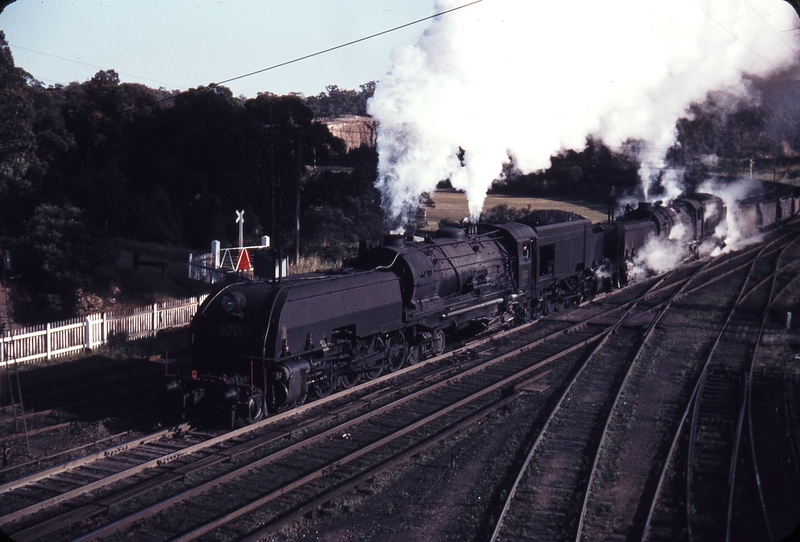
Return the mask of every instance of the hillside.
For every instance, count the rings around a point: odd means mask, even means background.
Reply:
[[[369,117],[358,116],[354,115],[332,118],[319,118],[318,121],[327,127],[331,134],[344,140],[347,150],[357,149],[362,145],[375,148],[376,144],[377,125],[375,121]]]

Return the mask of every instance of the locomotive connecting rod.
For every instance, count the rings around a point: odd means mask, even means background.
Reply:
[[[500,298],[498,299],[492,300],[478,305],[472,306],[457,310],[449,312],[445,312],[441,314],[440,319],[444,320],[449,317],[465,313],[494,305],[498,305],[503,303],[504,299]]]

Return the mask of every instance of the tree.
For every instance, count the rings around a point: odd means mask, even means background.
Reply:
[[[0,30],[0,234],[17,235],[23,220],[29,216],[42,194],[42,184],[54,152],[70,148],[72,143],[50,94],[28,73],[14,66],[14,61],[4,35]]]
[[[367,102],[374,94],[377,82],[371,81],[361,85],[359,91],[354,90],[342,89],[335,85],[326,86],[326,91],[314,96],[306,98],[306,103],[311,109],[316,117],[339,117],[348,115],[367,116]]]
[[[24,303],[17,303],[15,314],[23,320],[51,320],[73,316],[76,303],[78,289],[85,285],[88,273],[95,261],[86,247],[87,231],[81,211],[68,203],[61,206],[42,204],[37,207],[33,215],[25,224],[25,234],[21,237],[18,252],[17,264],[22,274],[22,280],[35,293]]]
[[[318,254],[326,258],[341,258],[353,254],[361,239],[377,244],[384,230],[382,209],[380,205],[380,192],[374,187],[375,169],[366,164],[362,164],[350,173],[335,173],[327,169],[307,180],[303,188],[303,199],[305,204],[302,221],[303,229],[303,248],[306,253]]]

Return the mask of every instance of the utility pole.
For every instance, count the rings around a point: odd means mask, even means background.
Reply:
[[[269,115],[270,123],[270,155],[269,168],[270,190],[270,220],[271,218],[270,235],[271,239],[277,239],[275,228],[276,221],[275,216],[275,194],[274,171],[274,132],[273,109],[273,99],[270,103]]]
[[[296,204],[295,247],[295,264],[299,264],[300,248],[300,213],[301,205],[300,207],[301,190],[302,156],[302,136],[298,135],[297,164],[297,173],[296,196]]]

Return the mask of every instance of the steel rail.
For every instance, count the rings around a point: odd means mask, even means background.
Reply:
[[[743,429],[743,425],[751,391],[750,382],[750,374],[745,372],[745,380],[741,403],[737,420],[737,424],[733,446],[731,452],[728,480],[729,493],[726,520],[726,534],[725,538],[726,542],[730,542],[732,531],[734,496],[735,483],[739,454],[739,448]],[[773,540],[770,536],[769,540]]]
[[[758,258],[763,257],[765,252],[770,253],[775,251],[767,251],[767,247],[788,238],[787,233],[765,245],[761,246],[758,253],[750,263],[750,268],[735,302],[733,303],[724,323],[708,355],[676,430],[665,461],[663,464],[655,492],[652,498],[642,534],[641,541],[645,541],[649,535],[651,528],[656,506],[659,500],[664,484],[668,470],[678,446],[680,436],[690,411],[694,412],[692,418],[696,421],[696,410],[699,405],[700,391],[706,379],[710,362],[735,312],[737,306],[758,287],[764,282],[762,281],[748,291],[747,283],[752,275],[755,264]],[[689,541],[692,537],[691,522],[691,480],[687,479],[687,490],[686,509]],[[692,457],[694,447],[693,430],[690,434],[689,453]],[[691,469],[687,469],[687,478],[690,474]],[[755,249],[748,252],[756,252]]]
[[[234,437],[240,436],[287,416],[294,415],[324,404],[333,398],[341,398],[345,395],[353,394],[369,389],[371,384],[384,382],[410,370],[418,369],[430,363],[439,362],[456,354],[461,351],[469,350],[475,347],[475,342],[469,345],[441,356],[374,380],[362,387],[353,388],[342,393],[281,414],[194,445],[160,458],[156,458],[116,474],[50,499],[0,518],[0,523],[15,520],[63,501],[93,491],[110,483],[115,482],[154,466],[160,466],[177,458],[209,447]],[[615,307],[599,315],[557,331],[524,346],[519,350],[523,352],[532,349],[556,337],[567,334],[585,325],[587,322],[619,309]],[[504,354],[476,367],[460,373],[434,385],[433,388],[443,386],[481,371],[508,358],[511,354]],[[405,397],[400,400],[411,400],[419,393],[432,390],[430,387]],[[500,335],[511,334],[531,324],[527,324],[502,333]],[[390,404],[373,411],[375,415],[393,406]],[[499,335],[495,335],[476,342],[485,344]],[[327,414],[327,419],[336,418],[336,413]],[[45,526],[39,525],[36,529],[41,531]],[[303,441],[295,445],[302,448]],[[356,423],[357,418],[347,423]],[[315,423],[320,423],[320,419],[315,419]],[[306,445],[312,441],[305,441]],[[344,424],[340,428],[348,426]]]
[[[596,354],[607,341],[613,332],[617,330],[638,305],[642,301],[649,298],[667,278],[666,274],[648,290],[637,299],[630,303],[625,313],[619,317],[618,321],[605,331],[600,341],[582,364],[567,386],[549,415],[527,454],[525,460],[520,468],[513,484],[506,497],[505,502],[494,528],[490,541],[495,542],[498,538],[518,489],[524,476],[546,433],[577,381]]]
[[[323,406],[329,402],[355,395],[413,370],[417,370],[433,363],[437,363],[463,352],[533,325],[529,323],[476,341],[464,347],[424,361],[396,372],[385,375],[362,385],[345,390],[331,396],[276,415],[196,444],[177,453],[168,454],[160,459],[160,464],[165,464],[187,454],[200,451],[230,439],[241,437],[292,417],[299,416],[310,410]],[[162,430],[129,442],[121,444],[25,477],[0,486],[0,495],[7,492],[44,479],[50,476],[83,466],[99,459],[116,455],[131,448],[160,439],[171,433],[190,431],[190,424],[186,422]],[[39,503],[33,508],[22,509],[34,513],[49,505],[56,504],[64,499],[57,497]],[[22,510],[0,518],[0,524],[21,517]],[[64,498],[71,498],[87,492],[87,485]],[[138,467],[132,467],[128,473],[132,475],[138,472]],[[123,433],[105,438],[100,442],[123,435]],[[97,443],[91,443],[76,449],[84,448]],[[553,333],[552,338],[565,331]],[[18,468],[32,462],[12,467]],[[57,456],[74,450],[67,450]],[[566,331],[572,331],[573,326]]]
[[[756,360],[768,318],[776,297],[775,289],[779,273],[775,268],[772,274],[772,282],[766,305],[762,314],[760,326],[751,358],[749,364],[746,381],[745,403],[747,408],[747,414],[750,442],[750,450],[761,509],[766,527],[769,541],[773,539],[772,529],[766,505],[756,453],[754,438],[754,431],[752,419],[752,385]],[[735,486],[735,476],[732,479],[726,539],[730,540],[733,515],[732,511]],[[796,238],[782,249],[776,260],[776,268],[787,248],[797,241]],[[787,288],[788,284],[782,288]]]
[[[784,368],[784,402],[783,400],[784,411],[787,418],[789,427],[788,434],[791,459],[797,481],[800,482],[800,420],[798,420],[796,409],[796,402],[793,389],[791,385],[786,385],[789,380],[785,363]]]
[[[418,391],[303,440],[273,454],[218,476],[204,483],[167,498],[146,508],[133,513],[76,539],[75,542],[94,539],[105,536],[187,499],[204,493],[212,487],[241,477],[253,470],[278,460],[294,451],[333,435],[341,434],[342,430],[367,420],[421,396],[451,385],[465,376],[463,372],[453,377]],[[319,478],[331,471],[340,467],[439,418],[480,398],[514,384],[518,380],[600,338],[605,330],[565,349],[475,392],[376,441],[297,479],[287,486],[282,487],[226,515],[223,524],[231,521],[285,494],[289,491]],[[525,353],[533,347],[529,344],[515,349],[491,360],[492,365],[509,358]],[[469,373],[484,371],[490,363],[471,369]],[[204,526],[196,530],[198,535],[206,533]],[[219,518],[214,523],[214,529],[221,524]]]
[[[624,307],[624,303],[622,306],[613,308],[587,320],[570,327],[565,330],[561,330],[541,340],[537,344],[571,330],[585,325],[589,322],[604,315]],[[279,418],[284,418],[284,416],[292,416],[297,415],[309,408],[319,407],[322,402],[318,401],[292,411],[286,412],[278,416],[269,418],[260,423],[273,423]],[[460,350],[471,349],[478,345],[503,335],[517,332],[517,331],[527,327],[533,324],[524,324],[514,329],[506,331],[492,337],[488,337],[470,344]],[[257,429],[260,424],[255,424],[228,434],[221,438],[230,438]],[[401,371],[393,373],[372,381],[365,385],[368,387],[391,378],[396,378],[401,373],[406,371]],[[350,393],[355,393],[362,390],[364,387],[359,387],[348,390],[335,394],[331,399],[335,399],[342,398]],[[414,366],[417,368],[428,363],[442,360],[457,354],[460,351],[454,351],[435,359],[427,360],[425,363]],[[70,466],[75,466],[81,463],[91,462],[91,459],[85,458],[67,464]],[[141,442],[158,438],[159,437],[151,435],[139,440]],[[130,447],[136,445],[137,441],[131,442],[116,448]],[[204,442],[197,446],[211,446],[217,442]],[[184,453],[170,455],[165,461],[168,461]],[[39,473],[37,477],[42,478],[48,474]],[[62,466],[58,470],[62,472],[66,469]],[[6,485],[0,489],[9,489]],[[29,484],[32,478],[27,478]],[[16,483],[8,484],[8,486],[16,484]],[[1,521],[7,518],[0,518]],[[49,501],[51,505],[54,501]],[[105,452],[102,452],[98,455],[101,455]],[[52,468],[49,473],[52,474]],[[409,370],[412,368],[406,368]]]
[[[279,521],[248,535],[246,540],[256,540],[263,535],[275,530],[312,507],[322,504],[374,476],[425,450],[462,430],[466,429],[487,416],[517,399],[522,393],[521,389],[538,379],[540,375],[536,375],[521,382],[514,383],[515,391],[475,412],[391,458],[385,460],[339,486],[322,494],[299,506],[292,512],[285,515]],[[188,542],[210,532],[215,529],[263,506],[285,493],[285,487],[249,503],[247,505],[180,536],[175,538],[172,542]],[[346,457],[348,461],[337,460],[334,465],[338,467],[363,455],[362,449]],[[317,478],[316,473],[326,474],[326,466],[302,478],[305,484]],[[381,440],[383,445],[396,440],[393,434]],[[478,398],[477,394],[461,401],[463,406]],[[430,416],[428,422],[442,416],[438,412]],[[414,428],[422,427],[420,422],[416,422]],[[401,434],[407,434],[405,427]],[[480,396],[486,395],[481,392]]]
[[[683,427],[693,404],[697,404],[697,399],[701,385],[705,382],[711,358],[719,345],[725,330],[729,324],[736,306],[746,290],[747,283],[753,271],[756,259],[754,258],[750,264],[750,268],[741,288],[736,301],[732,304],[725,321],[708,355],[682,415],[680,422],[674,434],[672,442],[666,458],[663,464],[655,492],[651,501],[647,518],[645,522],[641,538],[642,542],[646,541],[650,531],[655,511],[666,477],[666,473],[675,453]],[[690,498],[687,502],[687,514],[691,514]],[[691,523],[691,518],[687,517],[687,523]],[[761,253],[767,248],[763,246]]]
[[[642,534],[642,541],[646,540],[649,534],[656,506],[661,494],[668,470],[672,462],[682,431],[690,410],[694,412],[692,418],[693,419],[689,442],[689,457],[693,456],[694,443],[696,428],[694,424],[697,417],[697,410],[700,400],[700,392],[708,374],[710,362],[739,304],[765,282],[763,280],[748,290],[746,285],[751,278],[756,261],[766,253],[773,253],[766,248],[789,236],[785,235],[761,247],[758,253],[750,263],[750,268],[736,299],[732,304],[725,321],[708,355],[696,383],[673,437],[667,457],[662,467],[658,482],[649,509]],[[691,515],[691,461],[687,470],[687,487],[686,508],[688,532],[688,540],[692,540]]]
[[[537,323],[531,322],[474,341],[462,347],[370,381],[361,386],[357,386],[279,414],[208,440],[194,444],[184,449],[133,467],[64,494],[55,496],[31,506],[0,517],[0,525],[15,520],[61,502],[81,495],[138,473],[154,465],[160,466],[190,453],[194,453],[216,445],[226,440],[239,437],[285,420],[289,417],[299,416],[313,409],[322,407],[329,402],[339,400],[362,393],[366,390],[376,388],[390,381],[398,380],[405,374],[448,359],[486,344],[493,340],[517,333]],[[0,486],[0,494],[92,462],[98,459],[111,456],[139,445],[159,439],[176,428],[169,428],[159,432],[85,457]],[[611,308],[582,321],[551,333],[529,344],[528,349],[533,348],[562,335],[570,333],[595,320],[626,307],[627,302],[620,306]],[[176,427],[183,431],[188,430],[188,425],[182,424]],[[467,377],[473,370],[459,374]],[[499,362],[506,358],[498,358],[495,362]]]
[[[664,305],[650,325],[641,342],[639,347],[619,388],[610,410],[611,414],[607,418],[594,459],[590,475],[587,484],[575,539],[578,542],[581,540],[588,507],[589,499],[597,474],[601,451],[608,435],[612,415],[616,410],[621,397],[636,364],[648,341],[654,332],[658,324],[674,302],[678,297],[695,278],[702,273],[698,273],[685,282],[681,289],[672,296]]]

